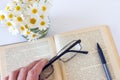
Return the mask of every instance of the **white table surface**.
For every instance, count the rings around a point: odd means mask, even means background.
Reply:
[[[50,14],[51,22],[51,27],[47,36],[51,36],[57,34],[69,31],[86,27],[100,25],[106,24],[109,25],[112,32],[113,37],[115,41],[115,43],[117,47],[119,54],[120,55],[120,21],[120,0],[53,0],[53,8],[52,6]],[[10,44],[13,43],[25,41],[25,39],[19,35],[15,36],[11,35],[5,27],[4,25],[0,24],[0,45]],[[2,9],[4,8],[6,4],[9,0],[0,0],[0,9]]]

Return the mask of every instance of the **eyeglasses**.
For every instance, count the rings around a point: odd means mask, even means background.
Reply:
[[[53,65],[52,65],[55,61],[59,59],[60,61],[61,59],[61,61],[66,63],[67,62],[73,58],[79,53],[86,54],[89,52],[87,51],[81,51],[82,47],[80,43],[81,43],[81,40],[74,40],[70,42],[61,49],[56,56],[53,57],[46,65],[43,69],[43,70],[40,76],[39,75],[39,80],[47,79],[47,78],[51,76],[49,75],[52,75],[54,71]]]

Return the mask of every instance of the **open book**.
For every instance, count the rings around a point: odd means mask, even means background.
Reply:
[[[119,56],[118,54],[114,43],[109,29],[107,26],[98,26],[96,27],[92,27],[64,33],[63,34],[59,34],[52,37],[44,38],[34,42],[27,42],[10,45],[0,47],[0,60],[1,74],[2,78],[8,74],[12,71],[20,67],[25,66],[31,62],[35,60],[37,60],[41,58],[45,58],[50,59],[56,55],[58,51],[60,51],[65,45],[73,40],[77,40],[80,39],[81,41],[82,50],[90,52],[87,54],[78,54],[73,58],[69,61],[65,63],[59,60],[56,61],[53,65],[54,69],[54,73],[47,79],[50,80],[106,80],[105,72],[104,72],[101,61],[100,60],[99,55],[97,51],[97,42],[100,44],[103,50],[107,63],[109,69],[113,80],[120,80],[120,69]]]

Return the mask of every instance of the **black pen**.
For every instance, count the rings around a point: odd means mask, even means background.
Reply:
[[[112,78],[108,68],[107,65],[103,52],[99,44],[97,42],[97,47],[100,58],[103,66],[103,68],[105,72],[107,79],[108,80],[112,80]]]

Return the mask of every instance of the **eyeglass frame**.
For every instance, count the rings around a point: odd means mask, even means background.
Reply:
[[[43,69],[43,71],[48,67],[53,64],[56,60],[60,59],[61,61],[60,57],[61,57],[65,54],[69,52],[74,52],[79,53],[88,54],[88,51],[81,51],[73,50],[69,50],[71,49],[76,45],[81,43],[81,42],[80,38],[79,40],[74,40],[69,43],[62,48],[58,53],[58,54],[51,59],[49,61],[45,66]],[[59,52],[61,51],[72,42],[74,41],[76,41],[65,50],[61,53]],[[66,62],[70,60],[71,58],[70,59],[66,61]],[[74,57],[73,55],[72,59]],[[76,56],[76,55],[75,54],[75,56]]]

